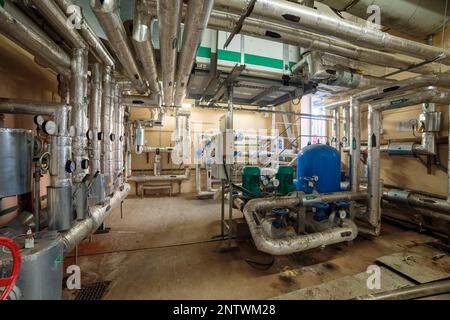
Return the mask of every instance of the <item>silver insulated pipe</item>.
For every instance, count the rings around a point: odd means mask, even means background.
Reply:
[[[446,65],[450,65],[450,51],[409,40],[370,28],[365,27],[353,22],[322,13],[314,9],[302,5],[287,1],[277,0],[257,0],[252,12],[252,17],[262,20],[267,20],[284,25],[334,37],[350,42],[363,47],[390,52],[400,53],[410,56],[426,60],[440,59]],[[215,0],[215,9],[235,13],[242,14],[247,7],[249,2],[248,0]]]
[[[90,100],[89,115],[91,138],[92,155],[91,160],[90,171],[92,175],[101,170],[100,161],[100,151],[101,143],[99,135],[101,132],[101,115],[102,93],[102,75],[103,75],[100,63],[95,63],[92,68],[91,91]]]
[[[104,175],[105,183],[105,190],[107,195],[110,195],[113,191],[113,150],[112,146],[113,132],[113,92],[114,86],[112,76],[112,67],[106,66],[103,75],[103,88],[102,107],[101,111],[102,117],[102,171]]]
[[[175,73],[176,67],[179,36],[182,2],[181,0],[159,0],[157,4],[159,27],[161,58],[161,67],[163,87],[163,104],[166,106],[173,106],[174,96]]]
[[[151,26],[150,28],[151,17],[144,13],[142,6],[143,6],[143,0],[138,0],[136,4],[136,8],[134,20],[132,40],[139,61],[142,67],[143,75],[148,82],[150,88],[153,93],[160,94],[158,79],[157,63],[156,65],[154,50],[151,39]]]
[[[145,92],[145,85],[142,79],[127,37],[126,32],[119,14],[117,0],[91,0],[91,6],[93,11],[110,42],[112,47],[114,50],[127,75],[139,91]]]
[[[187,92],[187,87],[189,79],[195,60],[200,40],[203,32],[203,28],[205,24],[205,21],[208,21],[210,12],[204,12],[205,0],[190,0],[188,4],[186,16],[184,23],[183,44],[179,57],[176,81],[176,88],[174,98],[174,106],[181,106]]]
[[[0,32],[19,44],[31,53],[37,58],[44,61],[53,69],[59,73],[66,75],[70,75],[70,56],[62,49],[49,37],[14,5],[8,0],[6,0],[0,8]]]

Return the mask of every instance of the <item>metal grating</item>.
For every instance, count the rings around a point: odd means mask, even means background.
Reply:
[[[76,295],[74,300],[101,300],[104,295],[109,287],[110,283],[109,281],[106,281],[102,282],[98,282],[84,286]]]

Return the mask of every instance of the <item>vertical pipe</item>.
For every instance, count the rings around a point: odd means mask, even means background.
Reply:
[[[381,207],[380,178],[381,180],[380,171],[380,146],[381,118],[380,111],[373,108],[372,105],[369,105],[368,116],[368,203],[369,221],[372,227],[375,227],[378,234],[379,230],[379,226],[381,222]]]
[[[351,174],[351,187],[353,192],[357,192],[360,190],[359,179],[360,148],[360,104],[359,100],[352,97],[350,100],[350,128],[351,148],[350,152],[351,158],[351,166],[350,170]]]
[[[90,103],[89,113],[90,129],[92,133],[92,156],[90,168],[91,175],[93,175],[100,170],[100,144],[99,135],[101,131],[101,120],[102,78],[102,71],[100,63],[95,63],[92,68],[91,94]]]
[[[340,108],[333,109],[333,114],[332,133],[332,137],[333,141],[332,142],[332,146],[339,151],[339,155],[340,153],[340,110]]]
[[[40,168],[36,165],[34,176],[35,180],[34,187],[34,195],[35,199],[34,206],[34,214],[35,228],[35,232],[39,232],[40,230],[40,179],[41,175],[40,172]]]
[[[113,110],[113,88],[112,69],[109,65],[104,68],[103,81],[102,114],[102,134],[103,132],[102,145],[103,154],[102,163],[102,172],[104,173],[106,194],[108,195],[112,194],[113,190],[112,186],[113,180],[112,145],[113,131],[112,133]]]
[[[227,165],[228,174],[229,194],[229,200],[228,207],[229,205],[228,234],[228,243],[231,248],[232,229],[233,207],[233,173],[234,151],[233,154],[225,157],[233,161]],[[227,139],[232,138],[234,143],[234,111],[233,98],[234,90],[233,85],[230,85],[228,89],[229,126],[227,131],[231,132],[228,134],[227,132]]]
[[[73,140],[73,152],[76,163],[76,170],[73,175],[73,180],[77,183],[81,182],[87,173],[88,165],[86,161],[87,157],[86,149],[87,147],[87,139],[86,135],[87,131],[87,72],[88,65],[87,62],[88,54],[87,50],[83,49],[76,49],[75,48],[71,66],[72,73],[70,98],[72,107],[72,117],[71,115],[72,124],[75,129],[75,136]]]
[[[162,74],[164,102],[164,106],[172,106],[173,102],[176,62],[178,47],[178,36],[180,25],[180,20],[182,3],[181,0],[165,0],[163,1],[158,1],[158,16],[160,35],[161,64]]]
[[[344,135],[342,142],[343,147],[346,148],[349,146],[349,107],[350,106],[346,105],[343,110],[343,137]]]

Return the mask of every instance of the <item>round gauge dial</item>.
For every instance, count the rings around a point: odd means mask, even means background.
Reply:
[[[41,126],[42,126],[45,121],[45,118],[41,115],[37,115],[34,117],[34,121],[36,125]]]
[[[57,126],[55,122],[51,121],[45,121],[42,126],[43,131],[47,134],[51,135],[55,135],[57,131]]]

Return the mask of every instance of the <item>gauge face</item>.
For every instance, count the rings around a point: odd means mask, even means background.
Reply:
[[[88,140],[93,140],[94,136],[94,135],[93,131],[89,129],[86,134]]]
[[[73,173],[76,169],[76,163],[74,161],[68,160],[66,164],[65,168],[68,173]]]
[[[44,117],[41,115],[37,115],[34,117],[34,121],[36,125],[41,126],[42,126],[45,121]]]
[[[44,132],[50,135],[52,135],[56,134],[57,131],[57,127],[55,122],[51,121],[45,121],[43,124],[43,128]]]

